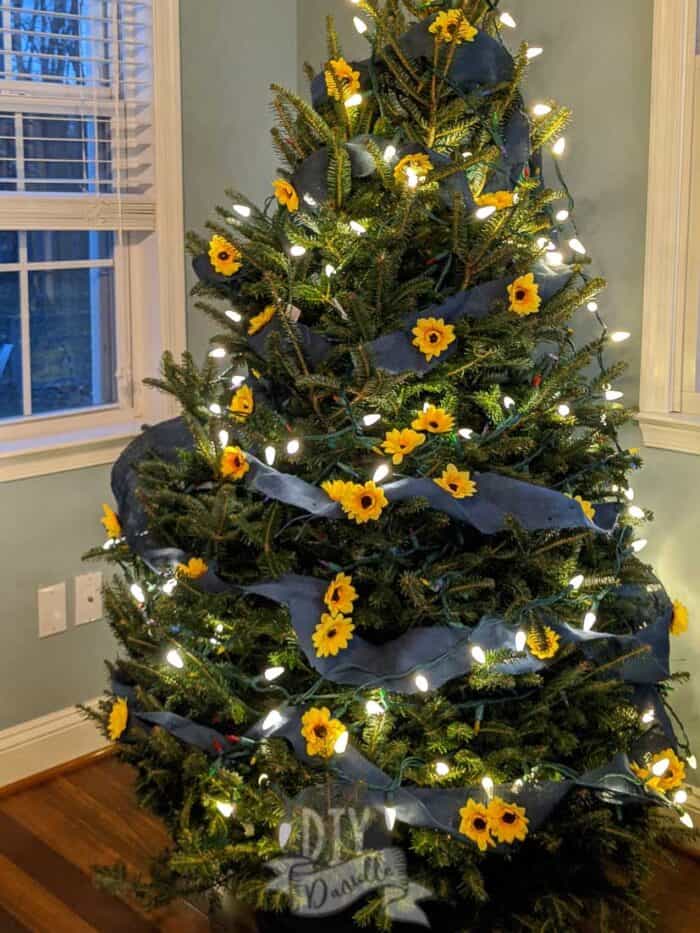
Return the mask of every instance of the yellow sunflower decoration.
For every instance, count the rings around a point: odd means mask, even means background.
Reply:
[[[443,318],[420,318],[412,331],[415,337],[413,343],[426,358],[428,362],[440,356],[456,339],[454,325],[446,324]]]
[[[673,606],[673,613],[670,628],[670,633],[674,636],[679,636],[687,631],[689,624],[689,612],[686,606],[680,601],[674,599]]]
[[[472,42],[479,31],[472,26],[461,11],[452,10],[439,13],[429,28],[430,33],[436,36],[436,41],[443,43],[453,42],[458,45],[464,42]]]
[[[645,784],[649,789],[659,792],[663,792],[676,789],[684,782],[686,777],[685,764],[678,757],[673,750],[669,748],[655,754],[649,759],[648,766],[641,766],[633,763],[631,767],[634,772]],[[664,760],[668,762],[666,770],[660,775],[653,774],[653,766]]]
[[[346,649],[352,637],[355,626],[350,619],[341,614],[333,615],[329,613],[324,613],[312,636],[312,640],[318,657],[323,658],[331,656],[336,657],[341,650]]]
[[[336,575],[335,579],[331,582],[326,591],[323,600],[331,613],[352,614],[353,610],[353,605],[358,597],[358,593],[352,583],[352,577],[341,572]]]
[[[587,518],[591,521],[593,521],[595,517],[596,511],[591,502],[584,499],[580,496],[576,496],[574,501],[578,502],[586,518]]]
[[[229,408],[232,413],[240,419],[244,420],[252,414],[255,406],[253,393],[249,386],[243,385],[235,392],[230,403]]]
[[[108,504],[102,504],[103,516],[100,521],[104,528],[108,538],[117,539],[121,537],[122,533],[122,527],[118,517],[114,510]]]
[[[476,495],[477,489],[476,483],[471,478],[469,471],[461,471],[453,464],[449,464],[439,479],[434,480],[435,484],[437,485],[456,499],[462,499]]]
[[[248,333],[250,336],[254,335],[264,328],[272,319],[276,313],[276,306],[272,305],[269,305],[261,312],[250,319],[248,327]]]
[[[329,61],[325,73],[326,86],[329,97],[339,101],[343,101],[360,92],[360,73],[353,68],[343,57]]]
[[[196,580],[206,575],[208,568],[207,562],[200,558],[191,558],[187,564],[178,563],[176,570],[178,575],[188,579]]]
[[[242,255],[240,251],[224,237],[218,235],[214,235],[211,240],[209,246],[209,255],[210,261],[216,272],[224,276],[231,276],[237,272],[242,266]]]
[[[500,210],[512,207],[516,201],[514,192],[504,190],[481,195],[476,200],[477,205],[481,207],[493,207]]]
[[[489,814],[486,806],[469,798],[465,807],[461,808],[459,812],[461,819],[459,831],[477,844],[481,851],[485,852],[489,846],[494,848],[496,844],[490,832]]]
[[[536,282],[532,273],[519,277],[507,288],[509,300],[509,310],[520,316],[526,316],[538,312],[541,305],[541,298],[539,294],[539,286]]]
[[[406,184],[412,174],[419,181],[424,181],[433,169],[433,165],[427,154],[419,153],[406,155],[399,160],[394,169],[394,175],[395,181],[399,184]]]
[[[325,707],[320,708],[312,708],[303,715],[301,733],[307,743],[307,754],[312,757],[329,758],[333,756],[335,743],[346,729],[339,720],[331,718],[331,712]]]
[[[220,469],[222,477],[226,479],[239,480],[243,478],[250,468],[245,454],[238,446],[227,446],[222,453],[220,464]]]
[[[511,844],[516,841],[524,841],[528,834],[529,823],[525,808],[505,801],[495,796],[488,806],[488,819],[490,831],[499,843]]]
[[[113,704],[109,716],[107,727],[108,735],[111,741],[115,741],[119,739],[127,727],[129,713],[127,700],[123,698],[117,698]]]
[[[389,504],[383,489],[372,481],[368,481],[364,484],[350,484],[346,490],[341,501],[341,506],[349,518],[359,524],[363,524],[369,521],[379,519],[384,509]]]
[[[321,487],[333,502],[342,502],[344,496],[353,485],[351,482],[340,480],[329,480],[322,483]]]
[[[299,210],[299,197],[297,192],[292,184],[286,180],[280,178],[273,182],[274,195],[281,206],[285,206],[291,214]]]
[[[399,465],[403,462],[404,458],[412,453],[421,445],[425,442],[425,435],[408,428],[400,430],[396,429],[386,432],[385,439],[381,445],[386,453],[392,456],[392,461],[394,465]]]
[[[412,428],[419,431],[427,431],[434,434],[449,433],[454,427],[454,417],[442,408],[430,405],[412,422]]]
[[[548,626],[546,626],[542,635],[537,630],[533,630],[528,634],[527,641],[527,646],[531,654],[535,657],[541,660],[549,659],[555,656],[559,650],[560,642],[560,635]]]

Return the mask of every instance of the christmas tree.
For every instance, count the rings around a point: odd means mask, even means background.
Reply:
[[[628,334],[608,332],[596,302],[606,283],[593,276],[559,166],[569,112],[551,100],[526,107],[520,85],[539,48],[506,49],[503,33],[512,22],[491,0],[355,0],[356,25],[370,43],[366,60],[348,63],[329,20],[327,59],[320,74],[307,67],[312,101],[275,86],[273,143],[284,165],[262,210],[233,190],[204,237],[190,235],[198,307],[220,325],[206,364],[166,356],[155,386],[180,401],[182,417],[144,432],[113,470],[116,510],[105,506],[106,557],[123,571],[106,592],[109,619],[122,649],[99,720],[137,772],[140,799],[168,822],[175,843],[138,890],[154,902],[183,892],[228,890],[261,911],[296,910],[289,888],[272,882],[271,866],[293,850],[299,836],[298,809],[317,787],[370,809],[387,829],[428,914],[445,929],[570,931],[594,915],[601,928],[653,929],[641,894],[661,835],[693,824],[683,808],[685,771],[696,761],[670,709],[669,637],[687,627],[687,610],[670,599],[640,555],[648,513],[634,504],[628,476],[641,465],[638,452],[621,447],[617,432],[630,416],[614,386],[622,368],[613,351]],[[398,914],[377,884],[348,907],[357,925],[388,929]],[[576,344],[576,317],[593,314],[600,327],[594,339]],[[343,834],[333,863],[357,854]],[[106,884],[124,884],[124,871],[103,871]]]

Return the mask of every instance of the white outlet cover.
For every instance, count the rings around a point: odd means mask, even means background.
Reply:
[[[38,594],[39,638],[46,638],[66,631],[67,626],[66,611],[66,586],[64,582],[52,586],[40,588]]]
[[[101,620],[103,616],[102,582],[103,578],[101,572],[78,575],[75,579],[75,626],[80,626]]]

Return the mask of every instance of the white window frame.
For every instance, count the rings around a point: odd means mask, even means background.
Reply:
[[[177,357],[186,349],[186,303],[183,187],[179,0],[154,0],[152,11],[153,27],[153,135],[155,184],[152,204],[108,197],[90,200],[92,206],[66,222],[60,195],[4,195],[0,197],[0,230],[110,230],[120,227],[126,232],[128,246],[115,245],[115,255],[121,248],[127,255],[115,256],[115,300],[118,310],[119,373],[119,403],[102,408],[35,416],[17,421],[0,422],[0,483],[113,462],[145,423],[154,423],[177,414],[177,402],[142,385],[144,377],[158,375],[161,355],[167,349]]]
[[[700,454],[700,395],[698,391],[698,332],[700,309],[700,117],[697,108],[700,101],[700,56],[696,55],[698,0],[654,0],[651,126],[649,181],[639,422],[646,446]]]

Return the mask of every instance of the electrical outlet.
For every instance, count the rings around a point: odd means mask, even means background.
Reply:
[[[78,575],[75,579],[75,622],[76,626],[88,624],[102,619],[103,615],[102,584],[102,572]]]
[[[66,586],[64,582],[49,587],[39,588],[38,595],[39,637],[44,638],[66,631],[67,626],[66,611]]]

